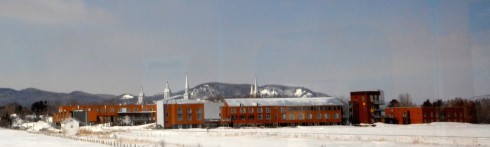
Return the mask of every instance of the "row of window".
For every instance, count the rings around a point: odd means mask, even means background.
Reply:
[[[186,110],[187,114],[192,114],[193,112],[194,111],[190,108],[187,108]],[[183,112],[182,108],[177,108],[177,114],[182,114]],[[200,108],[197,109],[197,114],[202,114],[202,109]]]
[[[287,114],[282,114],[281,117],[282,120],[304,120],[305,118],[305,114],[297,114],[299,115],[293,114],[289,114],[289,119]],[[249,115],[247,118],[246,115],[232,115],[230,119],[233,120],[238,120],[236,119],[243,120],[255,120],[255,115]],[[330,119],[330,114],[316,114],[315,118],[318,119]],[[257,120],[264,120],[264,115],[260,114],[258,115],[257,116]],[[306,119],[313,119],[313,114],[306,114]],[[270,114],[266,114],[265,116],[265,120],[271,120],[271,116]],[[335,113],[333,117],[335,118],[333,119],[339,119],[339,114],[337,113]]]
[[[446,112],[446,116],[449,118],[454,117],[458,117],[458,113],[456,112],[452,113],[455,115],[450,115],[452,114],[448,112],[447,114]],[[436,119],[437,118],[439,117],[439,113],[437,111],[435,114]],[[459,114],[460,119],[461,118],[463,117],[463,113],[461,111]],[[430,117],[434,117],[434,113],[432,111],[430,114]],[[424,113],[423,116],[425,118],[427,117],[427,113]]]
[[[288,111],[303,111],[320,110],[341,110],[341,107],[339,106],[320,106],[316,107],[288,107]],[[263,113],[264,111],[263,107],[253,108],[252,106],[251,108],[230,108],[230,113],[237,113],[237,109],[239,110],[239,113],[254,113],[256,109],[257,111],[257,113]],[[265,107],[265,113],[271,113],[271,108],[269,107]],[[284,107],[280,107],[280,111],[281,113],[285,113],[286,112],[286,108]]]
[[[177,114],[177,121],[183,121],[184,119],[183,118],[183,114]],[[186,118],[187,120],[192,121],[193,119],[192,114],[188,114]],[[199,114],[198,112],[196,120],[197,118],[198,121],[202,120],[202,114]],[[168,114],[167,115],[168,117]]]
[[[314,107],[288,107],[288,111],[305,111],[320,110],[341,110],[341,107],[339,106],[318,106]]]
[[[71,109],[74,110],[79,110],[92,111],[92,110],[96,112],[99,112],[99,108],[92,108],[94,109],[88,108],[84,108],[86,109]],[[153,108],[149,108],[149,109],[145,107],[144,107],[140,110],[143,111],[153,111]],[[134,107],[132,112],[139,112],[140,108],[139,110],[140,107]],[[127,108],[121,107],[123,108],[119,108],[119,112],[122,112],[124,110],[129,110],[131,109]],[[109,110],[109,112],[114,112],[115,110],[115,108],[114,107],[110,107]],[[101,107],[100,112],[104,113],[106,112],[106,108],[102,108]],[[67,110],[68,109],[63,109],[63,112],[66,112]],[[58,110],[61,112],[62,109]]]

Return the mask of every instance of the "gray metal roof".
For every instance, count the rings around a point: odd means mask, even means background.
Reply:
[[[225,99],[225,103],[229,106],[258,106],[256,105],[265,106],[311,106],[332,105],[343,105],[343,104],[339,99],[332,97],[314,97],[312,98],[251,98],[229,99]]]

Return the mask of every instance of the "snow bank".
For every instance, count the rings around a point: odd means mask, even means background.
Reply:
[[[38,132],[42,130],[45,130],[53,132],[60,132],[62,131],[53,127],[49,124],[43,121],[39,121],[37,122],[33,122],[23,123],[20,125],[22,129],[23,128],[27,128],[27,131],[32,132]]]

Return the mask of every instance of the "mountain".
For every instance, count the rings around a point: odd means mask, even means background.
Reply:
[[[29,88],[17,91],[13,89],[7,88],[0,88],[0,104],[5,104],[14,103],[14,102],[24,106],[29,106],[33,103],[37,101],[47,101],[48,103],[61,104],[83,104],[100,103],[104,103],[109,102],[117,96],[112,95],[102,94],[92,94],[80,91],[74,91],[70,93],[60,93],[45,91],[33,88]]]
[[[474,100],[488,99],[490,99],[490,93],[489,95],[485,95],[475,96],[469,99]]]
[[[203,99],[226,98],[241,98],[250,97],[251,84],[234,84],[214,82],[210,82],[201,84],[189,89],[189,93],[191,94],[191,99]],[[318,97],[329,96],[326,94],[311,91],[310,89],[304,87],[300,87],[277,85],[262,85],[264,86],[259,86],[258,90],[262,98],[263,97]],[[145,98],[155,100],[163,98],[163,94],[157,94],[150,98]],[[182,90],[171,94],[174,96],[183,95],[184,90]]]
[[[75,91],[68,93],[60,93],[45,91],[33,88],[29,88],[17,91],[9,88],[0,88],[0,105],[8,104],[15,102],[24,106],[28,106],[37,101],[47,101],[50,103],[57,105],[82,104],[106,104],[122,102],[127,103],[136,103],[138,97],[128,94],[115,95],[105,94],[92,94],[81,91]],[[191,99],[212,99],[235,98],[241,98],[250,97],[250,92],[251,84],[235,84],[212,82],[201,84],[189,89],[191,95]],[[258,88],[261,97],[316,97],[329,96],[322,93],[314,92],[307,88],[303,87],[299,87],[278,85],[263,85]],[[148,102],[163,99],[163,94],[161,93],[151,96],[147,96],[143,99]],[[185,90],[182,90],[172,94],[172,96],[177,97],[182,96]]]

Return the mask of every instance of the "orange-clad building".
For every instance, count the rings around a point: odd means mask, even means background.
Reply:
[[[268,127],[285,126],[293,126],[302,125],[306,126],[319,125],[323,125],[342,124],[342,103],[338,99],[331,97],[319,97],[317,98],[255,98],[233,99],[225,99],[225,103],[220,109],[221,125],[237,127],[246,126],[264,126]]]
[[[422,123],[441,122],[464,122],[466,121],[464,113],[464,107],[390,107],[385,109],[386,123],[403,124],[418,124]]]
[[[174,103],[164,104],[164,113],[165,119],[164,128],[202,128],[204,123],[204,103],[195,101],[194,103],[189,102],[185,103]]]
[[[63,120],[67,118],[72,117],[76,118],[81,121],[82,125],[89,125],[94,124],[109,123],[113,125],[135,125],[142,124],[151,123],[155,122],[156,118],[156,105],[152,104],[144,105],[140,105],[133,104],[129,105],[84,105],[62,106],[58,106],[58,112],[53,115],[53,122],[59,125]]]

